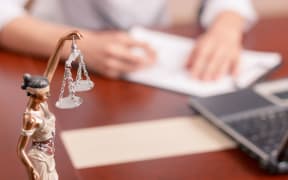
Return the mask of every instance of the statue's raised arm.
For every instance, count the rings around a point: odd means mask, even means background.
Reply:
[[[50,57],[44,73],[43,75],[51,82],[52,79],[54,75],[56,69],[59,63],[60,59],[60,55],[64,45],[65,41],[69,40],[73,40],[82,39],[83,36],[82,35],[79,31],[73,31],[64,36],[60,38],[53,53]]]

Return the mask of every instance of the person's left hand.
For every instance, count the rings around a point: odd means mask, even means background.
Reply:
[[[228,74],[235,76],[237,75],[237,69],[239,62],[240,53],[242,48],[242,35],[244,20],[241,16],[231,12],[227,12],[221,14],[216,20],[215,22],[207,32],[200,36],[197,40],[193,51],[192,52],[187,64],[188,71],[190,71],[192,76],[197,79],[207,81],[216,80]]]

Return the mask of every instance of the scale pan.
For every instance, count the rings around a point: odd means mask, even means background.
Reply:
[[[74,86],[76,92],[86,91],[91,90],[94,86],[94,85],[93,81],[89,80],[77,80],[79,81],[75,81]]]
[[[75,96],[71,96],[72,95],[59,99],[56,103],[56,107],[58,107],[60,109],[70,109],[80,106],[83,101],[81,97]]]

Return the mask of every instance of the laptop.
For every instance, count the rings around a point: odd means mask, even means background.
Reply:
[[[193,109],[197,111],[213,124],[235,140],[239,145],[239,147],[252,157],[257,159],[262,168],[272,173],[288,173],[288,79],[280,79],[282,80],[273,81],[259,84],[252,87],[225,94],[207,97],[192,97],[190,103]]]

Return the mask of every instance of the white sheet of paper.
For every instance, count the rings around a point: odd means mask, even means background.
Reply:
[[[241,55],[241,60],[239,68],[239,74],[238,79],[234,80],[228,76],[212,82],[206,82],[193,79],[188,74],[185,69],[185,64],[189,54],[193,48],[194,42],[192,39],[160,32],[150,30],[139,27],[136,27],[131,29],[130,33],[134,38],[148,43],[152,48],[156,50],[157,56],[156,63],[148,68],[128,74],[126,78],[127,80],[173,91],[191,95],[204,97],[234,91],[236,86],[241,88],[249,86],[259,78],[278,65],[281,61],[281,57],[278,53],[268,52],[261,52],[244,50]],[[135,54],[139,53],[139,50],[135,49]]]
[[[147,121],[104,126],[89,128],[70,130],[62,132],[61,137],[72,161],[75,168],[79,169],[84,168],[104,166],[132,162],[187,155],[225,150],[237,147],[236,146],[235,142],[226,136],[219,130],[199,116],[195,116],[191,117],[178,117],[163,119],[151,120]]]

